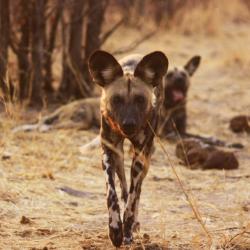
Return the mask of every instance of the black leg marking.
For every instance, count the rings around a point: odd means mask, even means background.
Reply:
[[[115,170],[112,164],[113,160],[112,159],[112,155],[109,150],[104,151],[102,164],[106,175],[107,195],[107,204],[109,215],[109,236],[114,246],[119,247],[122,243],[123,234],[122,229],[122,224],[120,216],[120,210],[118,202],[118,200],[115,188]]]
[[[154,135],[148,125],[145,130],[140,132],[137,136],[132,142],[135,148],[135,152],[132,164],[131,173],[131,183],[127,202],[124,214],[123,223],[124,221],[124,244],[130,244],[133,240],[133,231],[137,231],[140,225],[138,221],[138,210],[142,184],[143,180],[147,173],[153,144]]]
[[[123,138],[119,137],[115,134],[112,131],[102,119],[102,126],[101,135],[103,154],[102,165],[105,172],[107,191],[107,205],[109,216],[109,236],[114,246],[118,247],[122,244],[123,238],[123,228],[121,219],[120,214],[120,209],[117,195],[115,187],[115,174],[116,172],[120,173],[123,168],[123,152],[118,150],[116,152],[117,148],[122,149],[123,145]],[[125,186],[124,189],[126,191],[125,181],[122,174],[118,174],[120,180],[122,179]]]

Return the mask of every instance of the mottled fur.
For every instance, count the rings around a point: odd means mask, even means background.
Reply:
[[[115,58],[109,53],[102,51],[97,51],[91,57],[89,61],[89,69],[94,81],[102,87],[101,106],[101,142],[103,154],[102,166],[106,176],[107,196],[107,204],[109,216],[109,236],[114,246],[119,246],[123,243],[130,243],[132,240],[132,232],[138,225],[137,216],[142,183],[148,171],[153,143],[154,135],[149,124],[156,130],[158,121],[158,111],[161,106],[160,97],[163,77],[167,70],[168,62],[166,56],[161,52],[154,52],[144,57],[136,55],[117,62]],[[134,152],[131,169],[131,181],[129,191],[128,189],[124,170],[123,155],[123,145],[124,139],[129,139],[134,148]],[[120,208],[115,186],[115,174],[119,177],[122,193],[122,198],[125,203],[125,209],[123,217],[123,222],[120,216]]]

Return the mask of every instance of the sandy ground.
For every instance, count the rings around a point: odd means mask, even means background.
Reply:
[[[11,129],[17,122],[14,118],[8,119],[1,114],[0,137],[0,249],[113,249],[107,235],[107,218],[104,176],[100,166],[100,148],[81,154],[78,148],[97,135],[93,131],[52,131],[43,135],[36,132],[12,134]],[[250,137],[245,134],[235,135],[228,130],[229,118],[238,114],[249,114],[250,107],[250,40],[249,27],[243,24],[236,29],[228,27],[227,32],[210,37],[177,35],[173,33],[161,32],[137,48],[134,52],[145,53],[155,50],[162,50],[169,56],[170,64],[184,64],[193,54],[200,54],[203,59],[199,69],[193,78],[188,103],[188,112],[189,116],[188,127],[189,131],[205,135],[212,135],[231,142],[241,142],[246,146],[243,150],[234,150],[240,162],[240,169],[232,171],[203,170],[190,170],[179,164],[174,153],[175,145],[164,142],[166,148],[188,193],[192,194],[207,229],[212,239],[212,249],[250,249]],[[129,249],[209,249],[209,241],[191,209],[171,169],[166,157],[157,143],[151,166],[143,185],[140,211],[141,233],[136,235],[135,243]],[[130,38],[138,36],[139,31],[121,30],[104,47],[109,50],[127,44]],[[129,174],[130,157],[127,153],[125,162],[127,174]],[[64,192],[65,189],[73,192],[69,194]],[[122,43],[118,38],[123,36]]]

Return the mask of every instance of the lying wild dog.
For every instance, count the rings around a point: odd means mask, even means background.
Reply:
[[[194,139],[184,139],[183,141],[179,141],[176,146],[176,156],[187,166],[192,169],[196,169],[198,168],[205,169],[223,169],[227,170],[236,169],[240,166],[239,165],[238,161],[234,153],[221,150],[203,143],[201,141]]]
[[[119,62],[110,54],[104,51],[97,51],[89,58],[89,70],[94,81],[102,87],[101,106],[101,132],[100,132],[103,155],[102,166],[106,176],[107,198],[107,204],[109,216],[109,236],[113,244],[118,247],[122,244],[123,240],[127,244],[132,241],[132,232],[138,225],[138,209],[141,190],[143,180],[147,173],[149,166],[154,137],[154,134],[151,128],[156,131],[158,122],[159,110],[161,106],[162,82],[168,66],[168,61],[165,55],[161,52],[154,52],[144,56],[127,57]],[[128,192],[123,160],[123,145],[124,139],[128,139],[132,144],[134,148],[134,153],[131,170],[131,182],[129,192]],[[115,172],[120,181],[122,192],[122,198],[125,203],[125,209],[122,222],[120,215],[120,208],[115,186]]]
[[[45,132],[52,129],[62,129],[73,128],[86,130],[94,127],[99,128],[100,126],[100,113],[99,109],[100,105],[100,97],[94,97],[92,98],[87,98],[79,101],[75,101],[63,106],[62,106],[47,116],[43,117],[38,123],[32,124],[27,124],[16,127],[13,131],[15,132],[22,131],[26,131],[37,130],[41,132]]]
[[[186,105],[189,87],[190,87],[190,79],[200,65],[201,57],[197,55],[191,58],[183,67],[174,67],[171,71],[170,69],[165,77],[164,86],[164,99],[163,106],[161,110],[160,120],[160,124],[158,133],[160,137],[168,139],[177,139],[179,134],[183,138],[194,138],[199,140],[207,144],[215,146],[219,146],[241,148],[244,146],[238,143],[230,144],[215,138],[211,137],[205,137],[198,135],[191,134],[187,132],[187,112]]]

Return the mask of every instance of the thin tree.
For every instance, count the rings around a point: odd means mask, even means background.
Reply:
[[[101,37],[100,39],[102,24],[103,24],[105,11],[108,4],[108,1],[104,0],[88,0],[88,12],[86,28],[85,41],[85,54],[83,64],[83,70],[85,77],[85,78],[88,83],[92,90],[93,88],[92,84],[91,86],[91,81],[88,73],[88,69],[87,65],[88,59],[93,52],[94,51],[100,48],[101,42]]]
[[[32,54],[31,52],[32,68],[32,83],[30,91],[30,100],[32,105],[42,105],[42,101],[43,96],[42,89],[44,81],[43,73],[44,53],[45,28],[45,17],[44,19],[46,0],[33,0],[32,5],[32,29],[31,46]]]
[[[29,59],[30,47],[29,49],[30,44],[30,40],[31,20],[32,22],[31,15],[31,6],[30,1],[20,0],[19,5],[19,14],[16,21],[13,17],[11,32],[12,32],[10,40],[10,45],[13,51],[17,55],[18,70],[19,90],[18,94],[18,98],[21,102],[28,98],[28,92],[30,80],[30,64]],[[18,42],[16,36],[15,36],[16,30],[20,30],[20,38]],[[16,27],[15,31],[12,30]]]
[[[63,36],[62,41],[63,39],[64,46],[67,46],[67,48],[64,48],[63,63],[63,74],[60,89],[61,96],[67,99],[71,97],[71,96],[76,97],[84,97],[85,94],[81,87],[82,83],[83,77],[81,70],[82,62],[82,44],[83,22],[85,2],[84,0],[74,0],[72,8],[70,13],[69,41],[67,45],[67,37],[65,23],[63,23],[64,27],[62,28]]]
[[[53,79],[52,74],[52,57],[55,47],[56,40],[57,36],[58,27],[60,22],[61,17],[63,12],[64,0],[59,0],[61,1],[58,1],[55,7],[55,13],[47,22],[48,29],[48,33],[46,39],[46,45],[45,62],[44,66],[45,72],[44,85],[44,89],[48,97],[49,94],[50,95],[53,90],[52,83]]]
[[[7,101],[10,95],[10,87],[7,75],[8,54],[9,38],[9,0],[0,0],[0,88],[2,92],[3,97]]]

